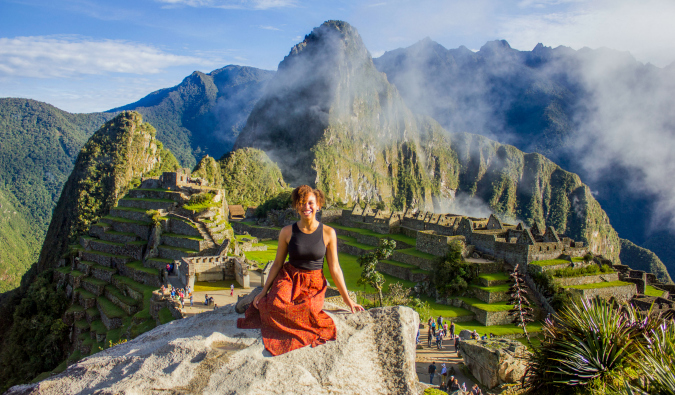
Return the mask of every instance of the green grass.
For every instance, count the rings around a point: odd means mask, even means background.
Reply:
[[[74,291],[80,294],[83,299],[92,299],[96,297],[94,294],[82,288],[79,288]]]
[[[368,251],[376,249],[378,247],[356,242],[346,242],[346,244],[360,249]]]
[[[467,322],[455,323],[455,334],[464,329],[471,331],[476,330],[480,335],[492,333],[496,335],[500,335],[523,334],[522,329],[512,324],[496,325],[486,327],[476,321],[471,321]],[[532,323],[527,325],[528,332],[533,333],[537,333],[542,331],[542,327],[540,323]]]
[[[490,281],[506,281],[510,279],[509,274],[502,272],[497,272],[499,273],[482,274],[477,277]]]
[[[143,191],[152,191],[163,192],[176,193],[168,189],[154,188],[135,188],[132,190]]]
[[[91,323],[91,331],[94,332],[98,334],[103,334],[107,332],[108,331],[107,329],[101,320],[96,320]]]
[[[113,303],[107,299],[103,297],[98,297],[97,300],[98,305],[100,306],[103,313],[109,318],[122,318],[126,316],[125,312]]]
[[[148,261],[155,261],[165,263],[173,263],[173,260],[164,258],[155,257],[153,258],[148,259]]]
[[[545,260],[537,261],[530,262],[530,264],[538,266],[550,266],[555,265],[570,264],[570,262],[566,260],[562,259],[553,259],[549,260]]]
[[[164,308],[160,309],[158,313],[158,317],[160,322],[162,325],[172,321],[175,319],[171,314],[170,310],[168,308],[164,307]]]
[[[145,214],[148,210],[140,208],[115,206],[114,209],[131,212],[140,212]]]
[[[212,207],[219,207],[220,203],[221,202],[215,203],[213,201],[209,201],[207,202],[196,204],[186,204],[181,207],[185,209],[193,211],[194,212],[200,212],[208,209]]]
[[[151,222],[147,221],[141,221],[128,219],[120,217],[116,217],[109,215],[102,218],[104,219],[117,222],[128,223],[136,224],[140,225],[147,226],[151,225]]]
[[[139,240],[135,241],[128,242],[125,244],[132,246],[142,246],[147,244],[149,242],[142,240]]]
[[[130,278],[124,276],[116,275],[112,278],[128,286],[134,290],[140,293],[144,294],[144,296],[151,297],[153,290],[157,289],[156,287],[148,286],[137,282]],[[146,295],[147,292],[150,295]]]
[[[236,280],[221,280],[223,281],[207,282],[194,282],[194,292],[213,292],[221,290],[229,290],[231,284],[234,284],[235,288],[242,288]]]
[[[150,318],[145,320],[139,324],[131,326],[131,335],[133,339],[141,334],[151,330],[156,327],[156,323],[154,319]]]
[[[88,250],[85,252],[89,253],[93,253],[92,254],[98,255],[115,258],[124,259],[129,258],[128,256],[118,255],[113,254],[105,252],[98,251],[92,250]]]
[[[104,286],[108,284],[108,283],[102,280],[93,277],[89,277],[84,279],[81,281],[89,283],[95,286]]]
[[[632,283],[620,281],[614,281],[610,282],[604,282],[600,283],[588,284],[577,285],[565,287],[565,288],[570,289],[594,289],[612,287],[620,286],[631,285]]]
[[[498,302],[489,304],[475,298],[463,297],[455,297],[455,298],[463,301],[468,305],[481,310],[493,312],[509,311],[514,307],[505,303],[507,302]]]
[[[152,275],[159,276],[159,272],[158,269],[154,268],[150,268],[144,267],[142,262],[138,261],[133,261],[135,262],[130,262],[125,265],[135,270],[141,271]]]
[[[113,273],[117,272],[117,269],[112,268],[93,263],[90,264],[92,264],[91,268],[94,269],[102,270],[107,272],[111,272]]]
[[[343,273],[348,290],[355,291],[364,291],[368,293],[376,293],[375,289],[369,286],[360,286],[356,284],[363,269],[358,265],[356,256],[344,253],[338,253],[338,257]],[[429,297],[422,297],[420,299],[429,303],[431,308],[431,313],[436,316],[441,315],[445,317],[453,317],[473,315],[473,313],[468,310],[458,307],[439,304]],[[411,288],[416,284],[410,281],[400,279],[386,274],[382,274],[385,279],[384,292],[388,292],[390,284],[399,282],[406,287]],[[324,265],[324,274],[328,280],[330,285],[334,286],[328,265]]]
[[[164,203],[174,203],[174,200],[170,199],[150,198],[136,198],[126,197],[120,200],[139,201],[153,202]]]
[[[412,237],[401,234],[382,234],[374,232],[370,230],[343,226],[336,223],[327,223],[325,224],[336,229],[350,231],[364,235],[371,236],[379,238],[388,238],[393,240],[402,242],[412,246],[416,246],[416,239]]]
[[[64,274],[68,274],[72,271],[71,267],[67,266],[68,267],[61,267],[54,270]]]
[[[108,291],[108,292],[125,304],[131,306],[135,306],[139,303],[136,300],[123,294],[116,288],[112,285],[109,285],[104,288]]]
[[[88,329],[89,327],[89,323],[85,320],[80,320],[75,322],[75,326],[76,326],[81,329]]]
[[[235,235],[235,239],[238,241],[250,241],[254,239],[254,237],[253,236],[243,235]],[[213,221],[203,220],[203,222],[207,223],[211,223]]]
[[[421,269],[418,267],[414,265],[396,261],[390,260],[382,260],[381,262],[400,267],[407,269],[408,269],[413,273],[417,273],[432,274],[430,273],[432,272]]]
[[[78,304],[72,304],[66,311],[66,313],[73,312],[79,312],[84,311],[84,308]]]
[[[395,251],[403,253],[409,255],[410,255],[429,260],[435,261],[439,259],[437,256],[420,251],[419,251],[414,248],[410,248],[408,249],[397,250]]]
[[[185,235],[178,234],[172,233],[162,233],[162,237],[164,237],[164,236],[177,238],[186,239],[198,241],[202,241],[205,240],[201,237]]]
[[[504,285],[500,285],[487,287],[476,285],[471,285],[471,287],[479,289],[488,292],[493,293],[497,293],[506,292],[510,289],[510,284],[502,284]]]
[[[91,317],[100,317],[100,313],[96,307],[93,307],[86,310],[87,315]]]
[[[173,250],[180,251],[189,254],[196,254],[199,252],[197,251],[196,251],[184,248],[171,246],[165,245],[160,245],[159,248],[163,248]]]
[[[267,240],[260,243],[268,247],[266,251],[252,251],[244,253],[247,259],[257,262],[259,267],[262,268],[270,261],[274,261],[276,255],[278,244],[278,240]]]
[[[645,288],[645,295],[655,297],[661,297],[664,293],[665,292],[652,286],[647,285]]]
[[[81,277],[85,275],[83,272],[76,270],[74,270],[70,272],[70,273],[72,277]]]

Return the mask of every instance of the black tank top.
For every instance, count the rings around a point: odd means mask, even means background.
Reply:
[[[323,267],[324,257],[326,253],[326,247],[323,240],[323,224],[320,223],[316,230],[310,234],[306,234],[301,231],[295,222],[292,226],[292,236],[289,242],[288,247],[289,263],[295,267],[300,269],[311,270],[321,270]]]

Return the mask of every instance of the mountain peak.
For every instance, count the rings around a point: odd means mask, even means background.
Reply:
[[[489,41],[484,45],[480,48],[480,52],[498,52],[510,50],[512,49],[509,44],[506,40],[492,40],[494,41]]]

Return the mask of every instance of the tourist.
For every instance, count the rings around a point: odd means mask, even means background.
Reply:
[[[456,336],[454,342],[455,351],[457,352],[457,357],[459,357],[459,349],[460,337],[458,336]]]
[[[436,337],[436,344],[438,349],[441,350],[442,348],[442,343],[443,335],[442,331],[439,330]]]
[[[217,304],[214,303],[214,309],[215,311],[218,307]]]
[[[460,388],[460,386],[457,379],[455,378],[452,383],[449,390],[452,392],[454,391],[458,391]]]
[[[448,371],[445,363],[442,363],[441,373],[442,379],[442,383],[445,383]]]
[[[480,389],[477,384],[473,384],[475,385],[472,387],[471,393],[472,395],[476,395],[480,394]]]
[[[431,325],[431,329],[434,336],[435,338],[436,334],[436,325],[435,321],[432,321]]]
[[[184,298],[182,293],[180,295],[180,299],[181,307],[183,310],[184,306]]]
[[[454,375],[452,375],[448,380],[445,386],[446,388],[446,392],[450,391],[451,386],[454,381]]]
[[[193,296],[191,293],[189,297],[190,301],[190,307],[193,307]]]
[[[428,328],[428,347],[430,348],[432,345],[432,330],[430,325]]]
[[[429,364],[428,372],[430,376],[430,384],[433,385],[433,381],[436,369],[435,360],[430,366]]]
[[[437,320],[438,326],[438,330],[441,330],[443,327],[443,320],[442,316],[439,315],[438,319]]]
[[[485,334],[481,336],[481,340],[487,340],[487,334]]]
[[[354,314],[365,309],[350,299],[338,258],[337,244],[338,240],[334,229],[324,225],[316,219],[316,214],[325,203],[324,193],[305,184],[294,189],[291,195],[292,204],[300,217],[299,221],[282,229],[279,235],[276,257],[262,290],[255,298],[245,313],[245,318],[237,319],[237,327],[243,329],[261,329],[265,349],[275,356],[309,345],[316,346],[336,339],[337,331],[332,318],[323,311],[323,303],[328,283],[323,273],[325,259],[333,281],[349,310]]]
[[[446,321],[443,325],[443,336],[444,338],[448,336],[448,326]]]
[[[463,382],[460,388],[463,392],[466,392],[467,391],[466,387],[466,383],[464,382]]]
[[[209,302],[209,299],[208,294],[205,294],[205,300],[204,305],[208,306]]]
[[[420,334],[419,327],[417,332],[416,339],[416,344],[419,344],[420,342]]]
[[[231,292],[230,296],[233,296],[234,290],[234,284],[231,284],[230,290],[231,288]]]
[[[471,334],[471,339],[474,340],[478,340],[479,336],[478,332],[475,329]]]
[[[451,322],[450,329],[450,337],[453,338],[455,337],[455,326],[454,322]]]

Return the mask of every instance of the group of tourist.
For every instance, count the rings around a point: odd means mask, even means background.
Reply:
[[[466,383],[464,382],[460,385],[458,380],[453,374],[446,382],[446,379],[448,372],[446,365],[443,363],[442,365],[440,390],[449,392],[449,393],[460,390],[467,393]],[[430,377],[430,382],[433,386],[434,377],[437,369],[435,360],[429,367],[428,370]],[[482,395],[482,391],[478,385],[474,384],[471,390],[471,395]]]
[[[442,349],[442,341],[448,337],[454,340],[455,336],[455,326],[454,322],[451,322],[450,326],[444,321],[442,316],[439,316],[437,320],[434,320],[431,316],[428,321],[428,346],[431,347],[432,345],[432,340],[435,339],[436,346],[439,350]]]
[[[179,300],[181,304],[181,308],[185,308],[185,299],[189,298],[191,308],[193,305],[193,298],[192,289],[188,286],[184,288],[173,288],[170,283],[166,288],[163,284],[160,289],[163,295],[168,292],[171,299],[175,299]]]

